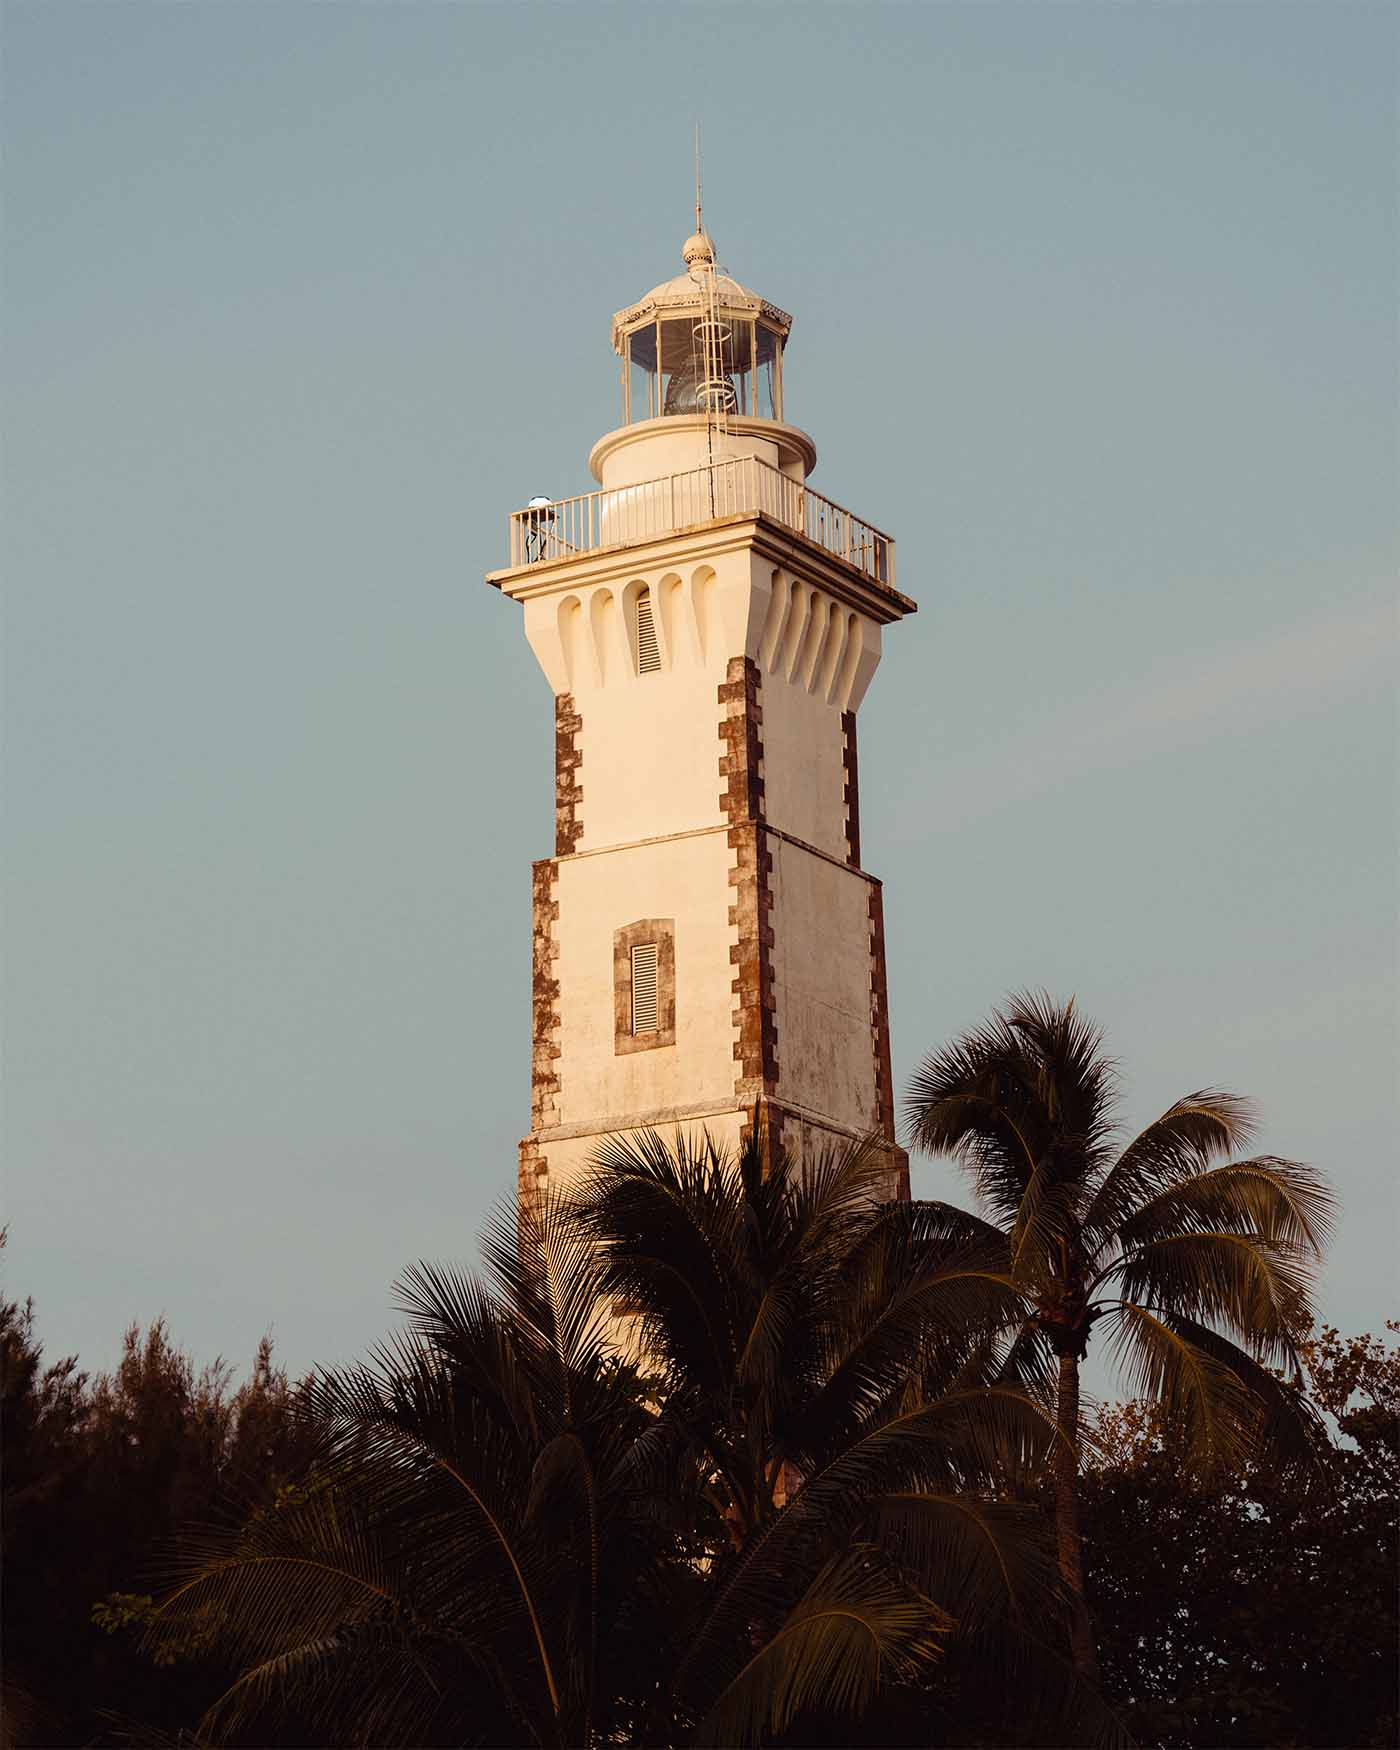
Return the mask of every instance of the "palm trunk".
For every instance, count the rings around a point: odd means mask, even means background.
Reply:
[[[1066,1439],[1057,1444],[1055,1471],[1055,1513],[1059,1567],[1069,1595],[1072,1661],[1077,1674],[1098,1685],[1099,1671],[1092,1623],[1085,1594],[1077,1489],[1079,1446],[1079,1362],[1073,1354],[1059,1356],[1057,1419]]]

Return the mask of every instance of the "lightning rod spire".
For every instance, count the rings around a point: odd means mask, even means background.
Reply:
[[[695,126],[695,224],[696,234],[703,235],[700,135],[700,125],[697,119]]]

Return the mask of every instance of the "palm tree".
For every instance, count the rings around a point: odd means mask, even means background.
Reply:
[[[600,1252],[604,1290],[630,1312],[667,1421],[694,1451],[705,1488],[728,1534],[684,1623],[664,1705],[693,1723],[697,1742],[745,1743],[786,1730],[805,1710],[854,1711],[882,1672],[927,1686],[936,1654],[952,1635],[1036,1686],[1050,1727],[1116,1741],[1119,1723],[1087,1697],[1038,1632],[1059,1604],[1053,1562],[1007,1485],[1045,1462],[1058,1434],[1047,1407],[1015,1382],[985,1383],[988,1343],[1026,1315],[1026,1303],[1003,1267],[1004,1244],[930,1232],[920,1210],[891,1199],[888,1162],[878,1145],[860,1145],[799,1161],[768,1145],[758,1125],[735,1160],[707,1138],[669,1142],[649,1132],[606,1144],[577,1207]],[[910,1612],[920,1632],[901,1643],[880,1626]],[[667,1742],[662,1718],[650,1719],[642,1741]],[[840,1595],[859,1577],[860,1599]]]
[[[924,1205],[928,1228],[998,1259],[1030,1303],[999,1376],[1053,1389],[1059,1426],[1070,1438],[1057,1448],[1053,1465],[1059,1566],[1073,1602],[1071,1644],[1076,1669],[1098,1679],[1092,1627],[1084,1592],[1078,1510],[1080,1364],[1097,1328],[1108,1334],[1110,1356],[1129,1375],[1134,1395],[1159,1401],[1202,1465],[1237,1465],[1261,1450],[1305,1452],[1312,1433],[1301,1399],[1270,1368],[1299,1377],[1297,1342],[1311,1320],[1310,1287],[1333,1214],[1333,1195],[1315,1170],[1277,1157],[1233,1158],[1254,1133],[1251,1107],[1240,1097],[1212,1088],[1181,1097],[1121,1151],[1114,1138],[1115,1071],[1094,1024],[1043,995],[1018,995],[986,1023],[928,1058],[912,1079],[906,1108],[910,1144],[955,1157],[969,1173],[987,1220],[942,1203]]]

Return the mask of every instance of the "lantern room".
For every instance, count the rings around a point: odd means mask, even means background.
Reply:
[[[684,273],[654,288],[641,301],[614,316],[612,342],[621,360],[622,418],[624,427],[664,417],[723,416],[784,422],[782,354],[792,318],[716,268],[713,243],[699,230],[683,246]]]

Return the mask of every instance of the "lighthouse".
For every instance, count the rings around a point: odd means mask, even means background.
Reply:
[[[682,270],[612,318],[622,422],[597,440],[588,459],[598,489],[572,499],[534,501],[509,517],[509,564],[486,580],[522,608],[525,634],[554,695],[555,839],[553,854],[533,864],[531,1123],[520,1149],[520,1205],[576,1180],[609,1137],[642,1130],[708,1132],[723,1148],[737,1148],[756,1121],[768,1145],[803,1155],[869,1138],[889,1156],[892,1194],[908,1196],[908,1160],[896,1144],[881,883],[861,863],[857,715],[879,663],[884,630],[916,609],[896,587],[894,540],[807,485],[817,457],[813,439],[787,420],[789,315],[723,271],[697,210],[697,231],[682,246]]]

